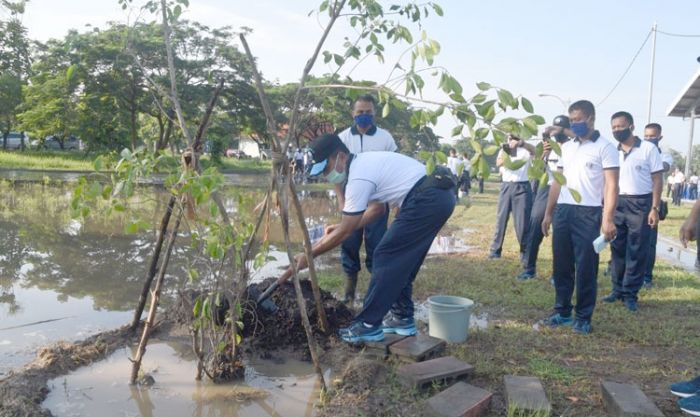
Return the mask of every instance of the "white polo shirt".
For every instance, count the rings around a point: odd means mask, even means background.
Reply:
[[[361,134],[354,125],[343,131],[338,135],[343,143],[348,147],[351,154],[359,154],[364,152],[377,151],[387,151],[394,152],[397,150],[397,146],[393,138],[389,132],[376,126],[372,126],[366,133]]]
[[[465,165],[463,160],[457,157],[453,157],[449,156],[448,158],[447,156],[447,165],[451,171],[453,175],[457,176],[458,174],[459,176],[459,167]]]
[[[531,155],[529,151],[522,147],[516,147],[516,156],[510,156],[511,161],[526,160],[527,162],[520,168],[516,170],[511,170],[503,166],[501,168],[502,182],[525,182],[529,180],[528,175],[528,171],[531,161]]]
[[[401,205],[405,197],[417,182],[426,175],[426,169],[424,165],[412,158],[398,153],[382,151],[366,152],[354,156],[349,168],[348,179],[345,189],[345,204],[342,212],[346,215],[357,215],[363,213],[367,208],[370,202],[388,203],[393,208]]]
[[[566,204],[598,207],[602,206],[604,191],[604,169],[619,169],[619,157],[614,145],[608,139],[602,138],[596,130],[593,137],[597,140],[589,140],[582,143],[578,138],[568,141],[561,146],[561,157],[558,163],[557,167],[562,170],[567,182],[566,186],[562,186],[557,204]],[[581,202],[577,203],[571,194],[569,188],[576,190],[581,196]]]
[[[619,180],[619,189],[620,195],[631,195],[633,196],[651,194],[653,189],[652,174],[659,173],[664,171],[663,163],[659,152],[655,145],[635,137],[635,143],[628,154],[622,148],[621,143],[618,147],[620,169]]]

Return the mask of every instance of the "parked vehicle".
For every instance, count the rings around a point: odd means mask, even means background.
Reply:
[[[225,153],[226,157],[240,159],[247,159],[251,157],[249,156],[242,151],[241,150],[233,149],[227,149]]]
[[[37,140],[32,141],[31,146],[36,149],[65,150],[79,150],[83,149],[83,145],[81,140],[73,136],[64,139],[63,144],[63,148],[61,148],[61,144],[59,140],[54,136],[47,136],[42,144]]]
[[[30,144],[30,138],[26,132],[10,132],[7,138],[7,149],[20,149],[22,145],[22,135],[24,135],[24,146],[29,148]],[[2,134],[0,134],[0,148],[2,145]]]

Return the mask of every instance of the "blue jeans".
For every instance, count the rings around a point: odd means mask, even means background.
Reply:
[[[456,201],[453,189],[426,188],[418,191],[415,186],[403,202],[399,213],[385,234],[374,253],[374,262],[371,279],[362,310],[355,319],[374,325],[379,325],[386,314],[391,310],[399,317],[412,317],[414,312],[412,297],[412,285],[434,239],[453,211]]]
[[[365,228],[354,231],[341,245],[341,260],[343,269],[346,275],[356,275],[361,269],[360,250],[364,236],[366,257],[365,258],[365,264],[369,272],[372,273],[373,255],[375,250],[387,230],[387,225],[389,214],[388,208],[386,208],[384,215],[366,226]]]
[[[602,208],[598,207],[558,204],[554,210],[552,227],[553,231],[552,245],[553,249],[553,273],[556,294],[555,311],[563,316],[570,316],[573,308],[571,296],[576,289],[576,319],[591,321],[597,295],[597,281],[599,257],[593,248],[592,242],[599,236],[602,219]]]

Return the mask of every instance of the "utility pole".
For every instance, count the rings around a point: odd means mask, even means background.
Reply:
[[[651,60],[651,64],[650,79],[648,100],[647,123],[651,123],[652,95],[653,96],[654,73],[655,65],[656,40],[657,38],[657,23],[655,22],[652,27],[653,37],[652,51]]]

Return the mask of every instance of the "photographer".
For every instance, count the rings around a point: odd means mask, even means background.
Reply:
[[[489,259],[496,259],[501,257],[502,246],[509,216],[512,212],[517,238],[520,245],[520,258],[522,263],[524,258],[527,230],[532,203],[532,189],[528,177],[528,170],[532,156],[535,152],[534,146],[526,143],[521,139],[511,135],[499,154],[496,164],[501,169],[502,181],[498,203],[496,228],[492,245],[491,244]],[[527,161],[515,170],[508,167],[514,168],[512,164],[518,164],[518,161]]]
[[[517,276],[517,280],[526,280],[535,278],[536,274],[536,264],[540,245],[543,239],[541,225],[544,218],[550,187],[554,179],[552,172],[557,172],[557,164],[559,161],[559,156],[553,151],[549,141],[552,136],[560,145],[568,141],[569,137],[562,131],[554,134],[554,130],[558,128],[567,129],[571,128],[568,116],[564,115],[554,117],[553,126],[548,127],[543,133],[543,144],[544,150],[542,158],[546,163],[545,167],[549,178],[548,182],[545,186],[538,188],[529,219],[529,224],[523,266],[523,272]]]

